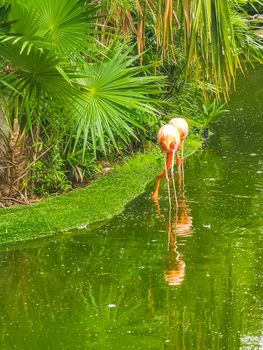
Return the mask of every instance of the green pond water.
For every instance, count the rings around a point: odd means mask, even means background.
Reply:
[[[146,192],[129,204],[123,213],[99,228],[84,228],[50,238],[25,244],[23,248],[3,247],[0,254],[0,350],[62,349],[157,349],[195,350],[220,349],[263,349],[262,294],[263,177],[263,66],[245,77],[238,80],[237,91],[233,95],[226,114],[213,125],[213,134],[205,149],[185,161],[184,168],[184,186],[176,179],[180,207],[177,214],[174,207],[169,211],[165,182],[161,186],[159,206],[151,202],[150,196],[155,184],[150,184]]]

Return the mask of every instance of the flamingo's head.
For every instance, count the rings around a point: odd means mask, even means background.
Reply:
[[[175,151],[179,148],[180,142],[180,135],[178,130],[171,125],[167,124],[165,125],[159,129],[157,137],[158,137],[158,142],[162,151],[166,153]]]

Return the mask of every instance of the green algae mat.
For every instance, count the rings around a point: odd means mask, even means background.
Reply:
[[[116,166],[112,173],[99,177],[86,187],[81,189],[76,190],[60,196],[55,196],[31,205],[6,208],[0,209],[0,244],[38,238],[50,235],[59,232],[100,221],[109,219],[123,211],[126,204],[144,191],[147,184],[154,179],[163,166],[163,161],[159,149],[155,149],[146,154],[138,154],[130,159],[122,165]],[[191,140],[186,147],[186,154],[190,154],[200,146],[200,142]]]

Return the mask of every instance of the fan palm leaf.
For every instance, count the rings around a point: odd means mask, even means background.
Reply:
[[[21,106],[27,105],[29,111],[36,103],[36,97],[39,101],[46,96],[49,102],[57,103],[57,106],[68,104],[79,95],[79,90],[74,82],[76,77],[76,67],[79,62],[84,62],[82,51],[88,43],[88,38],[92,38],[88,19],[95,8],[79,6],[77,0],[36,1],[28,0],[24,1],[18,0],[10,0],[9,4],[0,9],[5,13],[2,22],[9,23],[9,30],[3,31],[0,40],[0,55],[8,62],[12,73],[2,75],[0,79],[3,85],[11,90],[16,95],[20,95],[23,99]],[[35,113],[27,112],[30,128],[32,127],[31,117]]]
[[[60,100],[64,100],[71,97],[74,92],[74,88],[72,86],[64,77],[68,74],[74,74],[74,71],[64,70],[61,61],[57,58],[49,51],[43,51],[33,48],[28,55],[25,51],[21,53],[18,44],[14,45],[0,44],[1,55],[11,62],[13,69],[12,73],[5,77],[5,80],[11,84],[22,96],[39,96],[42,94],[46,94],[55,99]]]
[[[145,76],[144,73],[150,68],[146,66],[134,67],[132,63],[138,59],[138,56],[127,60],[127,52],[123,54],[123,46],[110,58],[99,64],[95,64],[85,65],[85,71],[88,77],[79,81],[83,85],[84,91],[78,112],[78,127],[76,137],[76,144],[83,141],[83,151],[84,153],[90,136],[95,152],[98,140],[103,150],[106,151],[105,139],[108,137],[117,148],[116,137],[121,138],[124,142],[128,142],[130,136],[135,136],[132,126],[141,127],[135,120],[135,116],[139,113],[149,114],[158,113],[153,106],[157,101],[154,99],[154,95],[162,93],[161,87],[164,85],[162,76]]]
[[[97,10],[97,6],[80,6],[77,0],[58,0],[54,1],[50,0],[29,0],[25,1],[19,0],[10,0],[11,6],[9,17],[12,21],[11,30],[12,34],[1,40],[10,40],[14,43],[20,42],[22,51],[26,49],[30,50],[33,45],[39,48],[48,48],[57,54],[68,58],[69,59],[83,58],[83,52],[87,56],[91,50],[90,45],[94,40],[93,36],[96,32],[92,20],[93,13]]]

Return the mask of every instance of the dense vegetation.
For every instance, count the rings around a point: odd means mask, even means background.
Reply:
[[[258,24],[248,20],[248,12],[253,13],[262,6],[261,1],[227,0],[200,0],[193,2],[186,0],[153,1],[125,0],[120,1],[42,0],[0,0],[0,111],[1,133],[0,149],[1,155],[1,181],[0,194],[2,198],[19,197],[25,199],[33,195],[40,195],[70,189],[74,183],[82,182],[89,178],[98,167],[98,163],[147,146],[153,139],[159,125],[172,116],[186,116],[192,125],[192,136],[222,111],[219,101],[227,100],[238,70],[244,70],[248,62],[262,61],[262,44],[254,29]]]

